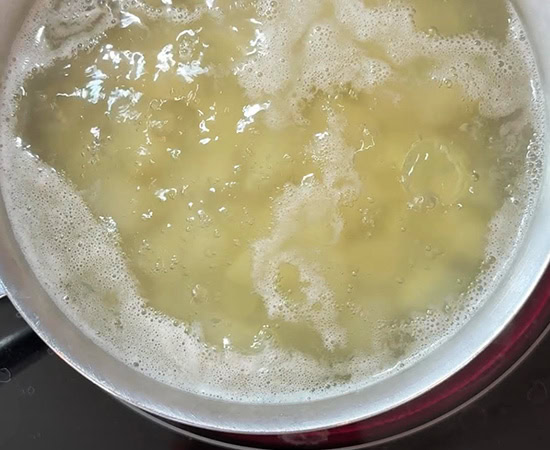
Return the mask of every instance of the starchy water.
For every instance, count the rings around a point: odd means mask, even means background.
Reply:
[[[415,360],[463,324],[491,290],[518,242],[536,196],[539,176],[542,113],[536,69],[524,30],[509,3],[501,0],[324,0],[228,1],[153,0],[118,1],[38,1],[15,45],[13,64],[5,82],[2,130],[2,190],[19,240],[31,264],[50,294],[98,343],[139,371],[183,389],[234,399],[273,402],[333,395],[379,379]]]

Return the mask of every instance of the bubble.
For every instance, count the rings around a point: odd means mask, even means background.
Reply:
[[[9,369],[7,368],[0,368],[0,383],[7,383],[11,381],[12,377],[12,375]]]

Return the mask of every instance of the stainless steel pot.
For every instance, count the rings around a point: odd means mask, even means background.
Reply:
[[[414,365],[382,381],[346,395],[307,403],[270,405],[235,403],[213,399],[175,389],[145,376],[117,360],[93,343],[79,328],[77,324],[70,322],[49,297],[30,269],[13,235],[3,201],[0,195],[0,275],[11,300],[29,324],[55,352],[82,374],[110,393],[131,404],[165,418],[203,428],[228,432],[276,434],[329,428],[378,415],[418,397],[438,385],[464,367],[494,340],[518,313],[539,281],[550,260],[550,150],[547,141],[545,172],[535,215],[526,233],[524,243],[511,267],[492,297],[484,304],[470,321],[452,337]],[[523,20],[537,57],[544,91],[550,99],[550,40],[547,35],[550,25],[550,2],[543,0],[515,0],[515,5]],[[4,69],[11,44],[33,0],[0,0],[0,69]]]

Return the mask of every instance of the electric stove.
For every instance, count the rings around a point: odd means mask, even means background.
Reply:
[[[0,359],[6,367],[0,367],[0,450],[124,450],[207,449],[216,447],[216,434],[208,434],[208,438],[196,434],[195,430],[181,429],[133,409],[104,392],[80,375],[46,347],[30,330],[25,336],[19,336],[18,344]],[[550,450],[550,333],[543,332],[540,336],[532,336],[531,341],[538,341],[500,381],[463,406],[430,423],[373,447],[378,450],[519,450]],[[7,299],[0,300],[0,331],[13,330],[25,330],[22,321]],[[319,431],[318,436],[322,441],[324,433]]]

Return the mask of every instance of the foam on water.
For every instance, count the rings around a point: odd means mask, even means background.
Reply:
[[[441,61],[433,77],[443,83],[459,83],[471,99],[479,100],[480,112],[487,117],[504,117],[523,107],[520,124],[531,123],[538,132],[528,152],[527,170],[519,187],[492,222],[485,270],[461,303],[449,303],[445,311],[414,316],[395,331],[412,335],[418,343],[415,352],[394,366],[381,336],[367,358],[359,355],[350,361],[327,367],[305,354],[284,352],[268,343],[263,351],[253,355],[211,349],[202,344],[200,326],[187,326],[144,307],[112,229],[96,221],[77,192],[60,175],[34,157],[14,135],[16,97],[25,78],[35,70],[94,43],[96,36],[119,20],[129,23],[138,19],[115,2],[92,1],[52,2],[56,7],[46,11],[51,2],[37,1],[11,53],[16,58],[4,83],[1,125],[1,188],[16,236],[31,266],[56,304],[100,346],[145,375],[185,390],[238,401],[285,402],[335,395],[381,379],[412,363],[463,325],[494,289],[510,261],[536,200],[541,172],[543,107],[540,99],[533,98],[531,90],[538,89],[535,63],[523,30],[514,12],[504,46],[475,35],[433,38],[415,29],[411,7],[404,5],[368,8],[360,0],[332,0],[332,12],[341,26],[329,19],[331,11],[318,11],[316,0],[291,1],[258,0],[257,5],[262,24],[249,59],[236,63],[235,72],[251,99],[260,99],[263,93],[283,92],[291,78],[298,80],[284,105],[276,105],[268,111],[270,123],[277,127],[283,115],[276,108],[290,108],[298,119],[300,106],[316,92],[347,84],[362,91],[392,78],[398,65],[422,55]],[[316,324],[326,346],[330,349],[345,341],[345,334],[334,322],[336,304],[317,267],[305,264],[291,252],[273,252],[279,242],[291,233],[292,217],[314,203],[308,214],[322,214],[343,199],[357,194],[358,179],[347,153],[334,150],[345,147],[336,118],[328,134],[317,137],[309,152],[323,164],[322,180],[310,177],[297,186],[289,186],[276,201],[275,222],[271,235],[255,244],[254,266],[255,288],[264,298],[270,315],[292,321],[306,317]],[[301,280],[308,281],[307,302],[296,308],[288,309],[275,288],[276,269],[282,262],[297,265]],[[174,8],[157,9],[131,2],[153,16],[190,23],[202,14],[219,14],[207,4],[192,11]],[[352,35],[356,46],[374,40],[388,43],[387,59],[362,59],[348,38]],[[293,55],[293,46],[307,35],[304,54]],[[329,225],[336,237],[342,225],[335,220]],[[502,132],[511,136],[510,148],[513,152],[513,133]],[[484,60],[483,69],[475,61]],[[346,382],[333,381],[346,376]]]
[[[329,242],[336,242],[343,227],[342,221],[335,212],[340,202],[359,195],[361,183],[353,165],[353,151],[349,152],[342,136],[342,126],[336,118],[332,117],[329,121],[329,128],[326,132],[318,134],[311,145],[309,151],[315,161],[319,162],[322,168],[322,180],[316,180],[312,173],[297,186],[286,186],[285,191],[278,199],[274,210],[275,222],[270,236],[257,242],[255,246],[253,277],[256,290],[264,297],[270,317],[281,317],[287,320],[308,320],[322,336],[325,346],[330,349],[346,341],[345,331],[336,323],[336,305],[331,291],[321,273],[322,269],[314,267],[289,251],[281,251],[285,241],[292,237],[295,232],[296,223],[300,223],[300,217],[306,217],[311,221],[328,226],[331,230]],[[307,301],[298,307],[289,304],[277,290],[277,275],[281,263],[294,264],[300,271],[300,280],[307,284],[306,293]]]

